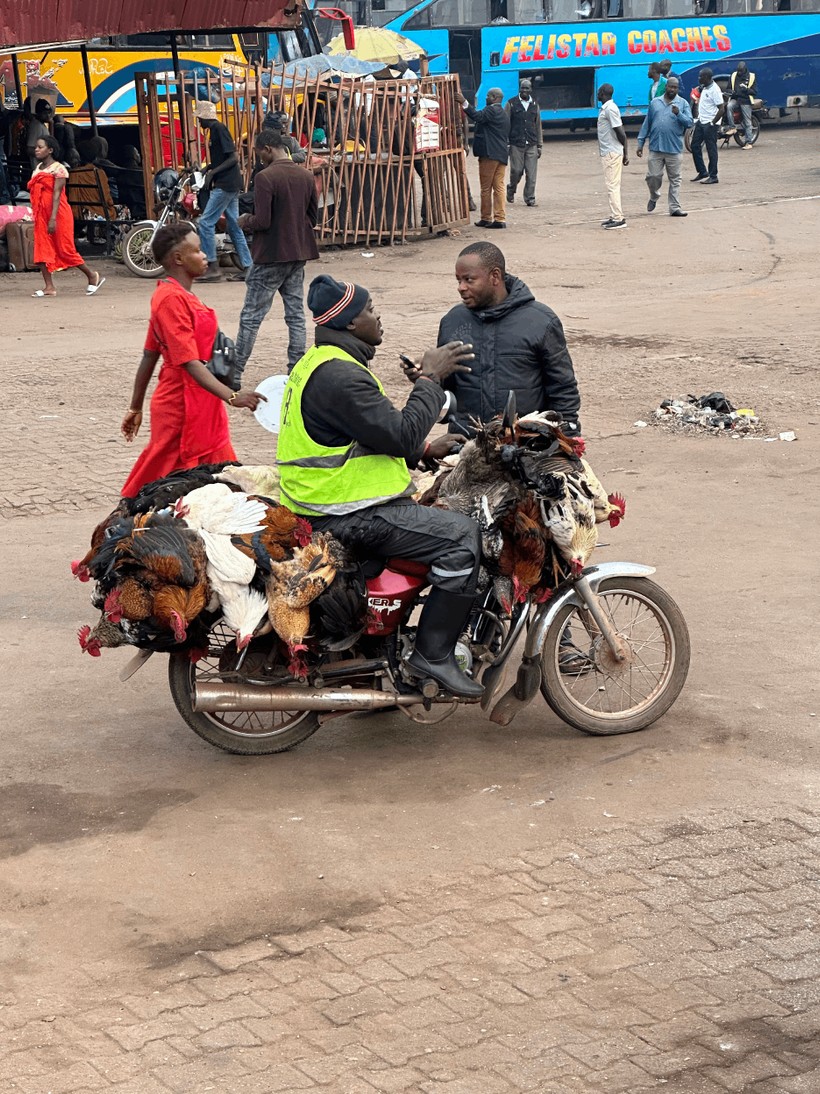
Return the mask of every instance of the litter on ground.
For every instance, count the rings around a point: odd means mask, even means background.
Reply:
[[[764,439],[796,440],[796,435],[790,431],[771,437],[766,437],[764,424],[753,408],[735,408],[723,392],[716,391],[700,397],[691,394],[663,400],[654,412],[655,422],[663,428],[676,432],[722,434],[734,437],[753,437]],[[636,421],[635,426],[642,424]]]

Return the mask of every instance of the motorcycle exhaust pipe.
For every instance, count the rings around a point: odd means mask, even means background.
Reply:
[[[314,689],[295,686],[282,687],[244,686],[238,684],[200,682],[195,685],[192,706],[194,712],[211,713],[246,711],[250,712],[285,711],[367,711],[413,705],[424,701],[421,694],[398,694],[371,689],[340,689],[324,688]]]

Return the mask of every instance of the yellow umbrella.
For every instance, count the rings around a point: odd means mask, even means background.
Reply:
[[[343,34],[337,35],[330,40],[324,51],[331,55],[348,54],[361,60],[382,62],[386,65],[393,65],[417,59],[426,55],[426,51],[413,41],[393,31],[383,27],[355,27],[355,46],[353,50],[346,50]]]

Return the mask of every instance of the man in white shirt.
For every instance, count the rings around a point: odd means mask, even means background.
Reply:
[[[621,204],[621,179],[623,166],[628,165],[628,145],[619,109],[613,100],[614,90],[612,84],[603,84],[598,88],[597,97],[601,104],[597,125],[599,148],[610,209],[610,218],[602,222],[602,227],[609,230],[625,228],[626,223]]]
[[[691,181],[698,181],[702,184],[718,184],[718,152],[717,141],[721,120],[725,112],[723,93],[713,79],[713,72],[705,67],[699,74],[700,96],[698,103],[698,117],[694,127],[691,150],[697,174]],[[705,143],[708,157],[708,172],[704,162],[702,148]]]

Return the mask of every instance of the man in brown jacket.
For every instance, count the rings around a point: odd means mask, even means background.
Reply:
[[[241,374],[252,352],[260,326],[270,310],[276,291],[282,296],[285,320],[289,331],[288,350],[288,372],[305,353],[306,329],[303,298],[305,261],[318,258],[314,229],[318,218],[318,204],[313,175],[303,167],[292,162],[285,147],[281,130],[264,128],[255,139],[255,148],[264,168],[256,175],[254,187],[255,212],[240,217],[241,228],[253,231],[251,250],[253,262],[246,278],[246,293],[236,342],[237,370]]]

